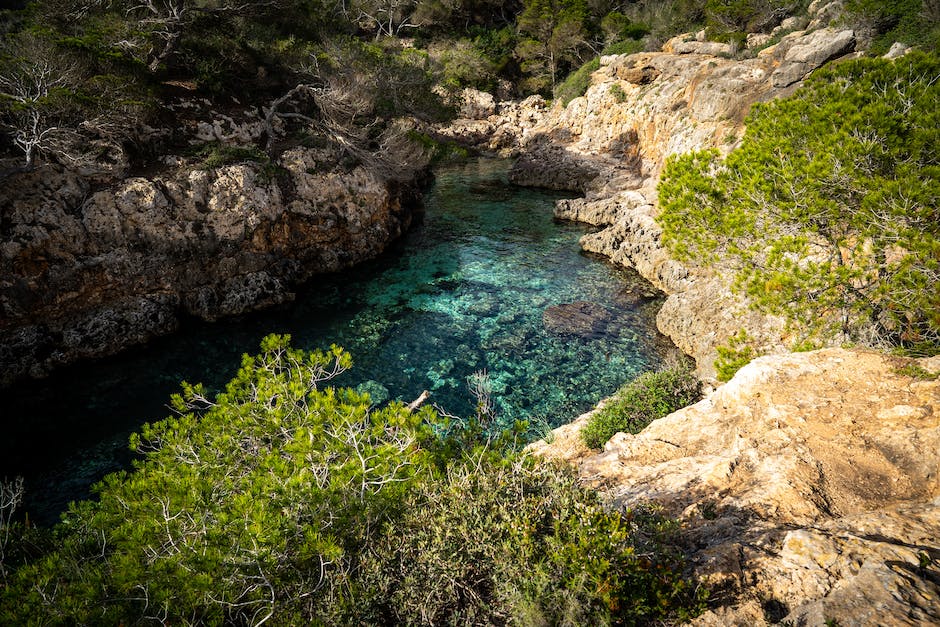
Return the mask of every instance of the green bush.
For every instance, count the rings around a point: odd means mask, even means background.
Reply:
[[[644,44],[641,40],[628,39],[626,40],[617,42],[609,45],[604,48],[601,54],[604,55],[628,55],[644,51]]]
[[[605,35],[606,46],[601,54],[628,54],[641,51],[644,46],[642,39],[650,34],[650,28],[644,23],[633,22],[630,18],[618,11],[614,11],[604,16],[600,21],[600,27]],[[608,51],[617,48],[624,48],[624,51],[612,52]],[[625,49],[629,48],[629,52]]]
[[[200,160],[199,166],[203,169],[214,169],[228,165],[251,162],[267,165],[270,161],[270,156],[257,146],[238,146],[224,145],[217,142],[211,142],[192,149],[192,154]]]
[[[940,235],[935,209],[940,201],[940,83],[940,59],[932,54],[912,53],[895,61],[863,59],[820,70],[792,97],[755,106],[748,117],[746,133],[739,147],[723,161],[715,150],[673,157],[665,168],[659,186],[664,242],[676,257],[711,263],[720,259],[733,268],[735,289],[748,295],[755,307],[787,319],[796,343],[808,339],[849,341],[874,346],[897,346],[916,353],[935,353],[940,345]]]
[[[918,380],[931,381],[938,379],[940,376],[938,373],[929,371],[918,364],[913,362],[909,362],[894,369],[895,373],[903,376],[907,376]]]
[[[517,43],[517,33],[510,25],[499,29],[477,27],[472,30],[474,46],[487,58],[495,73],[502,73],[512,62],[514,49]]]
[[[441,50],[438,54],[438,59],[442,67],[441,72],[441,83],[447,90],[456,91],[466,87],[471,87],[483,90],[492,90],[495,84],[496,75],[494,66],[481,49],[468,39],[443,42]]]
[[[621,103],[625,102],[627,98],[626,94],[620,86],[619,84],[613,84],[609,89],[609,93],[612,95],[616,102]]]
[[[645,373],[621,388],[606,405],[595,413],[581,431],[582,440],[589,448],[601,448],[616,432],[638,433],[653,421],[699,400],[702,386],[689,367],[681,366],[656,372]]]
[[[749,344],[747,332],[743,329],[729,339],[728,344],[716,347],[718,357],[715,362],[716,378],[722,382],[727,382],[743,367],[752,361],[757,355],[754,347]]]
[[[439,139],[418,131],[412,130],[407,133],[408,139],[422,147],[426,154],[430,155],[430,162],[435,165],[447,163],[455,163],[463,161],[469,158],[470,154],[469,150],[465,147],[453,141]]]
[[[327,591],[341,584],[351,554],[370,539],[371,530],[397,511],[407,489],[431,464],[434,429],[441,421],[431,410],[410,413],[400,403],[372,412],[368,397],[350,390],[320,389],[321,383],[350,366],[350,357],[339,348],[309,354],[289,348],[286,337],[271,336],[265,339],[259,357],[244,356],[240,371],[221,394],[210,400],[200,386],[183,385],[183,393],[172,398],[178,415],[145,427],[131,438],[132,448],[145,456],[133,472],[110,475],[95,488],[100,499],[74,504],[57,530],[61,548],[17,571],[0,607],[13,615],[0,616],[0,623],[21,624],[44,617],[53,622],[102,624],[135,623],[157,615],[170,622],[205,623],[235,622],[256,623],[265,616],[302,611],[304,595],[323,586]]]
[[[502,459],[478,450],[450,467],[447,473],[410,494],[403,517],[385,526],[384,535],[362,556],[351,594],[330,622],[388,624],[555,624],[584,625],[634,624],[669,618],[681,618],[698,610],[702,600],[681,573],[682,563],[669,545],[672,529],[661,516],[638,513],[627,517],[605,511],[593,493],[580,487],[571,469],[522,458]]]
[[[777,25],[781,20],[781,16],[793,11],[799,3],[792,0],[707,0],[705,7],[706,23],[709,29],[714,35],[728,37],[735,39],[739,36],[745,36],[749,32],[764,32]]]
[[[572,100],[585,94],[591,82],[591,74],[600,67],[599,58],[595,57],[570,74],[562,83],[557,86],[555,93],[555,97],[561,101],[565,106]]]
[[[210,397],[202,387],[187,385],[171,402],[178,415],[145,427],[130,442],[143,457],[133,471],[111,474],[95,488],[99,500],[73,504],[53,532],[53,540],[4,542],[0,554],[0,624],[261,624],[332,624],[561,622],[593,624],[631,623],[679,618],[700,608],[702,600],[669,544],[670,523],[655,515],[608,513],[594,494],[579,487],[572,472],[511,453],[521,428],[499,435],[486,434],[482,415],[454,424],[429,407],[413,412],[397,401],[377,410],[368,395],[324,385],[351,365],[349,356],[338,348],[310,353],[290,348],[288,337],[268,336],[259,355],[243,357],[242,368],[221,394]],[[7,525],[5,517],[0,530],[22,532]]]
[[[846,4],[846,11],[849,23],[863,36],[871,39],[870,53],[876,55],[884,54],[894,42],[900,42],[936,52],[940,43],[940,3],[935,0],[849,0]]]

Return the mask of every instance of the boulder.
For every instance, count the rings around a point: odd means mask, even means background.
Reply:
[[[844,13],[844,0],[814,0],[806,10],[811,19],[808,26],[810,30],[830,26],[840,21]]]
[[[489,93],[470,88],[462,90],[461,98],[461,102],[459,111],[460,117],[473,120],[483,120],[496,113],[497,106],[496,101],[493,95]]]
[[[899,42],[895,42],[884,56],[882,57],[886,59],[894,59],[899,58],[907,54],[913,48],[903,43]]]
[[[618,68],[615,72],[616,77],[629,83],[636,85],[645,85],[650,83],[660,76],[661,72],[652,66],[647,65],[642,67],[622,68]]]
[[[821,29],[794,40],[787,47],[780,65],[773,73],[771,77],[774,86],[780,88],[786,87],[801,80],[814,70],[831,60],[840,57],[853,51],[855,44],[855,31],[847,30],[836,31],[831,29]]]
[[[674,37],[666,42],[663,46],[663,52],[675,54],[695,54],[713,56],[730,56],[734,54],[734,49],[732,44],[709,41],[702,41],[689,34],[685,34]]]
[[[771,41],[773,35],[766,33],[749,33],[746,38],[746,47],[749,49],[753,49],[763,47]]]

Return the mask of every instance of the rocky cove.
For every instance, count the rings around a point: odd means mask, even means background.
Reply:
[[[105,473],[128,465],[127,437],[143,423],[165,418],[167,398],[178,390],[180,380],[199,381],[217,390],[237,365],[241,354],[256,350],[259,337],[268,332],[290,333],[297,345],[313,348],[339,344],[352,354],[355,366],[335,383],[368,392],[377,405],[396,398],[408,402],[427,390],[434,404],[462,417],[473,413],[466,378],[484,370],[500,426],[524,419],[542,427],[560,425],[569,417],[587,409],[630,377],[658,366],[676,349],[653,328],[661,299],[654,289],[634,272],[583,254],[577,242],[587,226],[552,221],[551,206],[563,194],[511,185],[507,179],[508,161],[477,159],[439,169],[412,227],[379,257],[340,273],[321,273],[299,287],[289,303],[208,322],[189,317],[173,333],[126,350],[110,358],[67,366],[38,381],[18,381],[9,391],[8,439],[0,443],[0,473],[23,474],[28,482],[26,505],[32,519],[53,522],[70,500],[87,494],[87,488]]]
[[[743,328],[766,351],[782,349],[788,340],[779,321],[755,313],[730,288],[720,269],[682,264],[672,259],[661,243],[661,228],[656,224],[658,178],[669,155],[712,148],[728,153],[743,136],[745,116],[752,104],[791,94],[802,78],[829,60],[855,57],[853,32],[821,27],[793,32],[749,60],[729,59],[730,49],[715,49],[715,43],[696,41],[692,35],[680,36],[666,43],[664,52],[604,57],[585,95],[562,107],[549,107],[538,97],[516,104],[469,107],[469,112],[490,112],[476,120],[461,121],[447,130],[452,136],[476,141],[490,149],[518,157],[511,179],[518,183],[577,191],[585,197],[558,202],[555,217],[590,224],[600,229],[582,238],[583,248],[635,269],[668,297],[658,317],[659,329],[696,360],[702,377],[712,377],[716,349]]]
[[[697,404],[658,420],[637,435],[618,434],[599,452],[585,449],[578,433],[594,413],[588,413],[530,448],[538,454],[575,464],[584,482],[601,490],[610,506],[627,510],[653,500],[678,517],[695,572],[717,592],[717,607],[692,622],[701,625],[797,624],[802,625],[925,625],[940,621],[940,590],[935,568],[940,534],[940,394],[937,359],[913,361],[859,350],[827,349],[806,353],[786,352],[793,341],[782,321],[758,312],[730,288],[725,269],[678,263],[663,248],[657,217],[657,180],[668,155],[706,148],[728,153],[742,138],[744,117],[752,104],[792,93],[803,78],[826,62],[856,56],[854,32],[829,27],[825,11],[815,2],[816,18],[748,59],[730,60],[728,48],[687,35],[668,41],[662,52],[602,58],[585,95],[560,108],[534,99],[455,126],[452,133],[519,156],[513,175],[515,182],[582,191],[585,197],[558,201],[555,216],[596,225],[598,230],[581,238],[582,247],[636,270],[668,296],[656,319],[660,330],[697,361],[699,376],[714,383],[716,350],[743,329],[769,356],[756,360]]]
[[[635,269],[668,296],[656,318],[659,328],[697,362],[699,374],[714,385],[715,350],[744,328],[766,354],[698,404],[657,421],[639,435],[616,435],[601,452],[580,448],[576,432],[586,417],[556,431],[537,451],[576,464],[584,482],[601,489],[611,507],[628,508],[652,499],[678,518],[695,573],[716,590],[716,606],[696,622],[716,625],[788,622],[796,624],[930,624],[940,620],[935,564],[939,534],[940,390],[933,375],[940,372],[936,359],[915,361],[835,348],[803,354],[786,353],[791,339],[780,321],[757,313],[730,288],[720,268],[679,264],[663,249],[657,217],[657,180],[668,155],[709,147],[729,152],[742,136],[744,116],[753,103],[791,93],[808,73],[829,61],[855,56],[855,32],[829,26],[823,10],[810,22],[748,60],[729,59],[731,49],[688,35],[669,41],[663,52],[605,57],[585,96],[563,107],[535,98],[519,103],[501,103],[479,94],[464,118],[443,133],[518,158],[511,178],[518,183],[582,192],[585,197],[558,201],[555,216],[597,226],[581,240],[583,248]],[[401,193],[361,170],[350,178],[362,182],[350,193],[346,176],[312,174],[319,156],[300,148],[280,164],[290,174],[264,183],[260,167],[240,165],[209,172],[186,170],[156,179],[132,179],[104,197],[67,180],[44,191],[39,199],[63,193],[71,200],[19,208],[23,232],[59,247],[56,255],[39,254],[18,242],[3,252],[38,283],[10,285],[5,305],[24,321],[32,314],[7,304],[36,285],[68,285],[56,302],[40,302],[31,311],[65,312],[7,333],[5,358],[17,373],[38,372],[79,355],[91,355],[116,337],[137,338],[172,329],[176,309],[209,319],[286,299],[293,283],[310,271],[290,262],[298,255],[314,255],[319,268],[335,269],[371,255],[374,243],[391,241],[408,224]],[[165,262],[142,262],[145,247],[161,242],[176,254],[185,250],[194,260],[176,281],[165,281]],[[204,274],[200,234],[206,232],[214,250],[229,251],[209,282],[186,282]],[[111,297],[119,306],[98,309],[98,276],[111,276],[115,268],[131,269]],[[77,276],[63,276],[50,261],[91,253],[95,260]],[[575,300],[574,320],[591,334],[605,321]],[[229,206],[241,207],[235,216],[219,210],[205,231],[187,216]],[[84,228],[96,242],[120,242],[120,254],[109,258],[102,243],[77,245]],[[289,262],[272,273],[264,255],[280,246]],[[361,253],[322,259],[322,244]],[[156,227],[135,216],[141,207],[164,217]],[[324,210],[287,209],[297,196]],[[322,231],[309,225],[350,225],[344,230]],[[140,267],[149,269],[140,280],[131,280]],[[103,336],[86,331],[91,328],[111,329]],[[556,324],[553,310],[544,325]]]

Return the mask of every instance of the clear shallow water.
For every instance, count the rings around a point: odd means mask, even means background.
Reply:
[[[32,519],[50,523],[70,500],[87,496],[89,485],[107,472],[128,466],[127,436],[143,423],[167,416],[166,401],[182,379],[219,387],[235,373],[242,352],[256,352],[261,337],[270,332],[291,333],[295,347],[314,348],[336,343],[353,353],[354,368],[335,381],[340,385],[363,386],[377,403],[397,398],[407,402],[429,389],[433,403],[458,416],[473,411],[465,380],[477,370],[488,371],[499,418],[506,423],[523,418],[558,426],[577,415],[642,371],[657,367],[671,347],[655,329],[654,318],[661,301],[637,274],[581,254],[577,239],[587,231],[583,226],[552,222],[552,207],[559,194],[511,186],[506,179],[507,162],[484,160],[438,172],[436,184],[427,196],[425,217],[391,253],[351,272],[315,279],[290,307],[211,324],[188,324],[178,333],[114,358],[69,368],[46,380],[22,384],[5,392],[5,434],[0,444],[0,476],[25,475],[29,496],[26,506]],[[593,333],[565,334],[546,328],[542,315],[546,308],[575,301],[589,301],[605,320]]]

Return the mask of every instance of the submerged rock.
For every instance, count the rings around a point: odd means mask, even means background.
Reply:
[[[611,314],[603,305],[586,301],[575,301],[575,302],[552,306],[545,309],[542,319],[545,328],[552,333],[588,338],[598,337],[604,334],[611,319]]]

